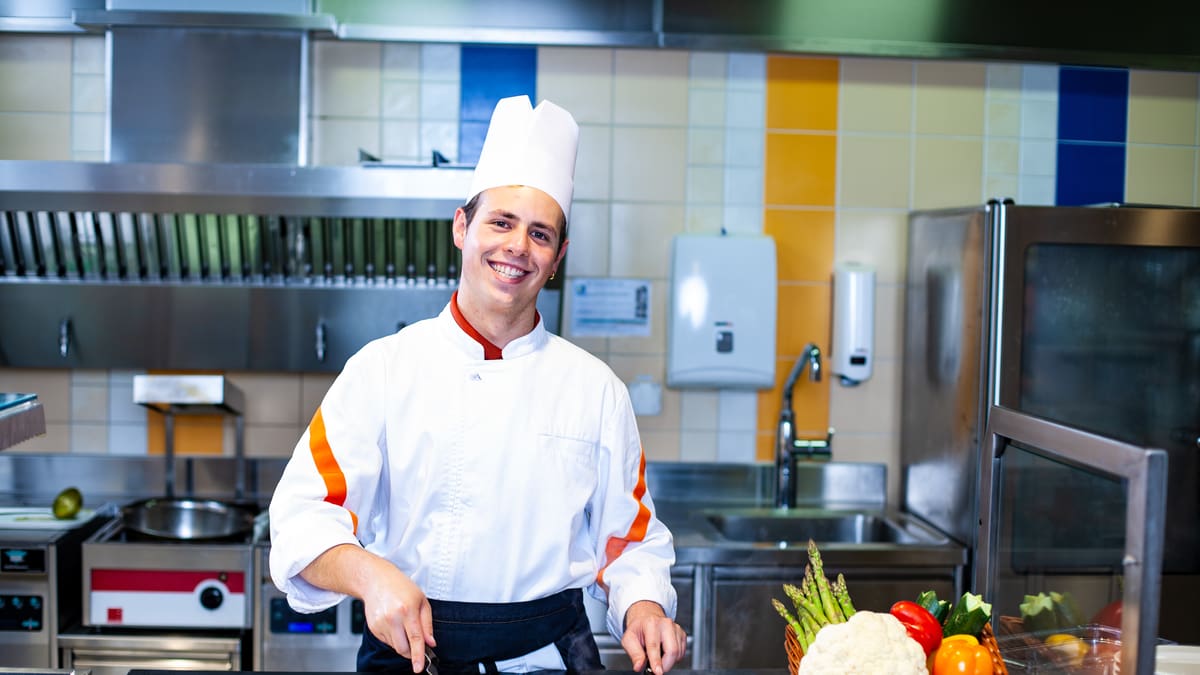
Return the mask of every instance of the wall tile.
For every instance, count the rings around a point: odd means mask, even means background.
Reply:
[[[72,78],[71,111],[78,113],[104,113],[106,109],[106,100],[105,77],[101,75],[84,75],[76,74]]]
[[[761,172],[765,151],[764,135],[761,129],[744,129],[730,128],[725,133],[725,147],[724,154],[726,164],[733,167],[749,167]],[[761,190],[758,194],[761,202]]]
[[[764,232],[774,238],[776,244],[777,274],[780,281],[802,281],[827,282],[831,277],[834,248],[835,214],[832,210],[792,209],[767,208],[764,215]]]
[[[1013,137],[1019,136],[1021,131],[1021,106],[1019,100],[1000,100],[994,99],[989,95],[986,105],[986,112],[985,133],[988,138]]]
[[[582,203],[577,200],[573,203],[568,230],[568,245],[565,266],[566,273],[571,277],[592,277],[607,276],[609,266],[610,234],[609,206],[605,203],[587,202]]]
[[[312,43],[312,62],[314,85],[312,95],[312,113],[317,116],[372,117],[378,116],[380,108],[381,66],[382,51],[379,43],[356,41],[346,42],[321,40]]]
[[[778,313],[776,325],[776,353],[789,362],[787,369],[791,369],[791,363],[801,354],[806,343],[815,342],[827,353],[830,333],[831,285],[830,280],[821,283],[807,282],[782,282],[778,288]]]
[[[109,450],[109,426],[107,422],[87,422],[73,421],[70,427],[70,438],[68,451],[77,454],[107,454]],[[141,436],[144,440],[145,435],[143,430]]]
[[[874,326],[875,332],[873,345],[876,359],[899,359],[903,358],[904,334],[904,320],[906,293],[905,284],[897,282],[886,282],[882,283],[877,280],[875,290]]]
[[[985,177],[984,192],[985,198],[990,199],[995,198],[999,199],[1004,198],[1008,198],[1018,201],[1019,187],[1019,180],[1017,174],[1000,174],[990,173]],[[1051,189],[1051,200],[1053,195]]]
[[[719,390],[687,389],[681,391],[680,399],[681,407],[681,429],[688,431],[700,431],[709,432],[716,431],[719,427],[718,417],[721,399]]]
[[[907,133],[911,131],[914,64],[908,60],[843,58],[841,64],[841,83],[839,89],[839,114],[838,129],[844,131]]]
[[[107,69],[105,50],[106,37],[102,35],[88,35],[72,37],[72,70],[75,75],[103,75]]]
[[[726,217],[724,207],[720,205],[689,205],[685,206],[685,231],[692,233],[699,233],[716,234],[720,233],[726,221]]]
[[[421,90],[420,85],[417,81],[407,80],[384,80],[381,86],[382,90],[381,116],[387,119],[418,120],[420,116],[420,98]]]
[[[618,127],[613,130],[613,159],[614,173],[612,189],[612,199],[620,201],[655,201],[682,202],[685,197],[685,166],[687,134],[683,128]]]
[[[66,160],[71,158],[70,143],[70,133],[71,115],[66,113],[0,113],[0,159],[17,160]]]
[[[667,327],[669,284],[664,280],[654,280],[651,285],[651,331],[649,337],[609,337],[609,363],[616,369],[612,359],[619,355],[628,357],[657,358],[663,360],[657,371],[645,367],[635,372],[628,372],[623,379],[628,380],[638,374],[659,372],[665,380],[665,350]],[[664,411],[669,399],[664,391]]]
[[[540,47],[538,54],[537,92],[539,98],[552,101],[570,111],[580,125],[593,124],[610,124],[613,119],[613,91],[615,50],[606,48],[576,48]]]
[[[910,182],[910,168],[912,164],[912,141],[907,137],[868,135],[842,135],[841,140],[841,153],[838,165],[838,203],[842,207],[907,208],[909,202]]]
[[[106,423],[108,419],[108,388],[106,384],[81,386],[72,382],[70,389],[70,419],[72,423]]]
[[[45,434],[27,440],[21,443],[11,446],[10,450],[14,452],[44,454],[54,454],[70,452],[71,443],[71,425],[64,423],[53,423],[47,422]]]
[[[1128,141],[1132,143],[1155,143],[1193,146],[1197,144],[1197,110],[1200,91],[1200,76],[1194,73],[1162,72],[1135,70],[1130,72],[1129,89],[1129,100]]]
[[[688,162],[689,166],[706,165],[720,165],[724,163],[725,145],[726,132],[721,129],[693,128],[688,129]]]
[[[919,61],[916,68],[915,111],[915,129],[918,134],[979,135],[983,134],[984,88],[986,81],[986,66],[982,64],[941,61]]]
[[[780,129],[818,131],[831,131],[837,128],[839,62],[835,59],[782,55],[775,55],[767,58],[767,128]]]
[[[750,205],[760,208],[763,202],[763,179],[761,167],[746,168],[740,167],[730,167],[724,173],[724,203],[728,205]]]
[[[420,155],[420,124],[415,121],[385,121],[381,123],[382,144],[381,149],[383,158],[388,161],[403,162],[426,162],[431,159]]]
[[[727,463],[747,463],[755,460],[755,430],[738,430],[734,431],[717,431],[717,454],[716,461]]]
[[[730,90],[757,91],[761,92],[765,90],[766,78],[766,55],[755,53],[736,52],[728,54],[728,73],[727,86]]]
[[[985,170],[987,174],[999,173],[1012,174],[1018,174],[1020,167],[1020,143],[1012,139],[987,140],[985,147],[985,153],[986,157]]]
[[[766,123],[765,110],[766,104],[764,93],[761,89],[755,90],[739,90],[730,88],[726,95],[725,123],[727,127],[732,128],[762,130]]]
[[[1019,174],[1026,175],[1055,176],[1057,167],[1057,145],[1054,141],[1030,139],[1019,142]]]
[[[112,455],[135,456],[144,456],[148,454],[148,429],[147,424],[114,423],[108,426],[107,453]],[[98,448],[93,452],[105,452],[102,448]]]
[[[456,81],[422,80],[420,87],[420,116],[423,121],[437,120],[459,122],[459,117],[460,82]]]
[[[461,46],[457,44],[426,43],[421,45],[420,68],[420,80],[427,81],[457,82],[460,75]]]
[[[71,140],[72,152],[103,152],[105,147],[105,114],[90,114],[78,113],[71,116]]]
[[[296,425],[302,423],[297,414],[301,395],[301,385],[299,376],[287,374],[252,373],[232,373],[228,376],[230,382],[242,390],[245,395],[245,403],[244,417],[247,424],[262,425],[266,424],[285,425]]]
[[[988,97],[998,96],[1007,98],[1019,96],[1022,79],[1022,66],[1014,63],[989,63],[986,67],[986,91]]]
[[[293,452],[303,432],[292,426],[254,425],[248,425],[245,431],[245,451],[247,457],[289,457]]]
[[[687,172],[687,190],[686,194],[688,203],[693,205],[706,204],[722,204],[724,195],[725,171],[722,167],[688,167]]]
[[[448,158],[457,160],[459,155],[458,146],[458,124],[453,121],[422,121],[419,128],[420,138],[419,157],[424,161],[431,161],[433,151],[437,151]]]
[[[918,137],[915,146],[915,174],[912,208],[919,209],[972,204],[982,201],[982,139],[965,139],[930,137]]]
[[[765,203],[769,205],[833,206],[835,201],[837,142],[836,136],[828,134],[785,133],[767,133],[764,168],[765,184]]]
[[[314,164],[322,166],[345,165],[358,165],[358,153],[360,149],[377,156],[381,155],[380,146],[380,122],[376,120],[368,120],[336,118],[314,120],[312,126]]]
[[[618,124],[684,126],[688,124],[688,94],[687,87],[688,53],[684,51],[663,51],[632,49],[616,50],[614,62],[614,122]]]
[[[1051,206],[1056,204],[1056,178],[1052,176],[1021,175],[1018,180],[1018,203],[1030,205],[1044,205]]]
[[[1124,142],[1126,138],[1129,84],[1129,73],[1126,69],[1106,68],[1062,67],[1059,74],[1059,111],[1057,136],[1060,140]]]
[[[610,276],[659,279],[667,279],[672,238],[683,231],[683,207],[676,205],[648,204],[635,204],[616,202],[611,209]]]
[[[726,109],[726,95],[724,90],[703,89],[691,88],[688,93],[688,123],[690,127],[721,127],[725,125]]]
[[[727,389],[718,391],[718,429],[722,431],[754,431],[757,412],[757,393],[753,390],[739,390]]]
[[[712,462],[717,460],[717,438],[714,431],[688,431],[685,427],[680,433],[680,455],[679,460],[685,462]]]
[[[1058,104],[1056,100],[1042,100],[1029,98],[1022,101],[1020,107],[1020,134],[1023,138],[1038,139],[1056,139],[1058,131]]]
[[[608,360],[610,366],[615,374],[625,383],[633,381],[637,375],[648,374],[660,383],[665,381],[666,363],[665,354],[612,354]],[[680,426],[680,390],[663,386],[662,409],[660,415],[646,416],[638,416],[637,421],[640,431],[664,431],[678,433]],[[674,458],[678,456],[678,446],[676,446]]]
[[[1055,203],[1059,205],[1078,205],[1124,201],[1125,169],[1126,150],[1124,144],[1114,143],[1095,144],[1059,141],[1057,148],[1057,175]]]
[[[381,75],[385,82],[389,80],[397,80],[418,81],[421,76],[421,66],[422,50],[419,44],[388,42],[382,45],[381,62]]]
[[[907,211],[859,211],[839,212],[836,233],[834,260],[839,263],[854,262],[871,266],[875,269],[877,283],[900,283],[905,280],[907,259]]]
[[[1196,181],[1197,149],[1193,147],[1129,145],[1127,149],[1127,169],[1125,199],[1130,202],[1182,206],[1193,205]]]
[[[887,464],[887,503],[895,508],[902,505],[902,494],[903,468],[900,458],[900,440],[898,435],[886,434],[843,433],[837,432],[833,438],[832,455],[835,461],[882,463]]]
[[[660,461],[679,461],[680,434],[678,430],[666,431],[654,429],[640,432],[645,458],[648,462]]]
[[[335,379],[334,375],[322,373],[303,373],[301,377],[300,387],[301,395],[299,406],[299,421],[303,427],[307,427],[319,406],[327,391]]]
[[[58,37],[27,34],[6,34],[0,37],[0,112],[21,112],[64,113],[71,111],[70,102],[72,58],[72,42]]]
[[[727,204],[722,207],[722,228],[730,234],[761,234],[763,230],[763,213],[761,205],[733,205]]]
[[[579,146],[577,153],[574,188],[574,200],[584,199],[606,200],[611,197],[613,166],[612,128],[608,126],[584,124],[580,126]]]
[[[0,368],[0,391],[15,393],[32,393],[37,395],[47,423],[69,423],[71,419],[71,391],[69,371],[54,370]]]
[[[1057,65],[1023,65],[1021,76],[1021,88],[1023,98],[1050,98],[1057,99],[1059,91],[1060,72]]]
[[[689,56],[689,69],[688,74],[689,86],[724,90],[726,86],[727,75],[729,67],[729,58],[727,54],[722,52],[712,52],[692,51]]]
[[[830,424],[837,430],[848,433],[874,433],[899,434],[899,408],[901,387],[900,362],[888,359],[877,359],[870,379],[854,387],[845,387],[838,384],[833,385],[830,397]]]

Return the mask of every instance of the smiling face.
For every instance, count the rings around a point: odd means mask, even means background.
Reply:
[[[566,242],[562,240],[562,211],[557,202],[541,190],[523,186],[508,186],[488,189],[481,193],[471,222],[467,223],[465,210],[456,210],[453,226],[454,244],[462,250],[462,274],[458,297],[459,308],[474,326],[499,345],[487,329],[499,330],[498,321],[505,322],[517,331],[509,339],[525,333],[532,328],[537,294],[557,268],[566,250]]]

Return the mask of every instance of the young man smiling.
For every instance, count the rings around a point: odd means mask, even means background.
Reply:
[[[556,272],[565,252],[579,127],[569,113],[547,101],[534,108],[525,96],[498,103],[472,180],[471,199],[454,213],[453,239],[462,252],[461,284],[441,314],[368,344],[350,360],[328,391],[281,478],[270,508],[272,577],[298,611],[321,611],[349,595],[363,599],[367,624],[358,658],[359,671],[423,669],[432,656],[441,675],[503,671],[590,670],[602,668],[583,604],[584,590],[608,602],[607,624],[639,670],[647,668],[660,675],[679,662],[685,651],[685,632],[673,620],[677,598],[668,577],[674,558],[671,534],[657,518],[645,481],[645,462],[627,389],[606,364],[545,329],[535,308],[539,291]]]

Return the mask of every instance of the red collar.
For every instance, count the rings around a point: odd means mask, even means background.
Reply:
[[[502,350],[484,337],[470,324],[460,311],[457,301],[457,290],[452,294],[450,306],[453,317],[458,325],[465,333],[476,341],[483,347],[485,360],[498,360],[502,358]]]

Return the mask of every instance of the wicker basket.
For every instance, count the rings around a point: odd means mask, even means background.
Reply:
[[[785,650],[788,660],[789,672],[794,675],[798,672],[800,662],[803,656],[803,651],[798,639],[793,630],[790,626],[785,626]]]

